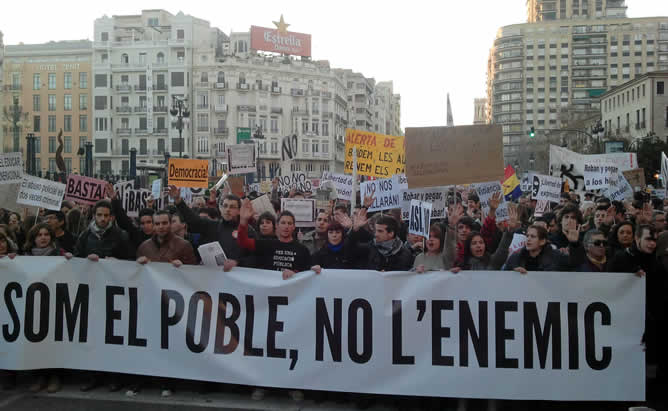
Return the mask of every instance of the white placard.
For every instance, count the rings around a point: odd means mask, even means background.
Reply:
[[[476,191],[480,200],[482,210],[484,211],[485,215],[488,215],[490,210],[489,201],[495,193],[500,192],[501,194],[501,201],[495,213],[497,222],[503,222],[509,220],[509,215],[508,204],[505,200],[505,196],[503,194],[503,188],[500,182],[494,181],[495,182],[476,183],[471,185]]]
[[[180,196],[185,203],[189,205],[192,204],[193,196],[193,194],[190,187],[181,187],[180,190]]]
[[[584,166],[584,181],[586,190],[596,190],[609,188],[611,184],[614,184],[613,180],[616,181],[620,173],[619,168],[615,165],[605,165],[585,163]]]
[[[431,219],[432,203],[416,200],[411,200],[410,205],[409,233],[422,236],[428,239],[429,235]]]
[[[560,178],[534,173],[530,173],[531,189],[531,199],[542,200],[555,202],[559,202],[562,188],[562,181]]]
[[[612,201],[621,201],[625,199],[633,199],[633,189],[626,179],[622,173],[618,173],[617,179],[610,182],[610,187],[604,190],[603,194]]]
[[[536,202],[536,206],[534,212],[534,216],[536,217],[540,217],[544,215],[545,213],[550,211],[550,201],[546,200],[539,200]]]
[[[294,188],[299,191],[306,192],[312,191],[312,184],[311,180],[307,178],[305,173],[301,172],[295,172],[290,175],[284,176],[277,176],[279,183],[279,189],[281,192],[285,192],[289,191]]]
[[[372,196],[374,199],[372,206],[367,210],[371,212],[397,208],[401,208],[401,191],[396,175],[391,178],[383,179],[378,179],[364,182],[360,184],[360,197],[362,202],[366,196]]]
[[[522,234],[515,233],[514,232],[512,241],[509,247],[509,255],[510,255],[519,250],[523,248],[526,244],[526,240],[527,240],[526,236]]]
[[[277,216],[275,209],[270,199],[268,194],[265,194],[251,201],[253,208],[254,212],[259,215],[265,212],[269,212],[271,214],[275,217]]]
[[[0,370],[60,369],[64,368],[210,381],[253,386],[414,396],[509,399],[514,400],[617,401],[637,402],[645,399],[645,355],[643,348],[646,280],[629,273],[585,273],[477,271],[454,274],[447,272],[415,273],[324,269],[320,275],[308,270],[284,281],[280,272],[239,268],[224,273],[219,267],[183,266],[178,269],[167,263],[138,264],[134,261],[104,260],[95,263],[79,258],[17,256],[14,260],[0,259],[2,304],[0,323],[4,325]],[[40,304],[41,309],[25,309],[30,303]],[[29,325],[50,324],[31,330]],[[71,301],[70,306],[53,301]]]
[[[450,188],[451,187],[443,186],[441,187],[434,187],[410,190],[408,189],[402,189],[401,194],[401,210],[402,220],[408,220],[410,216],[411,204],[411,200],[426,201],[432,203],[432,210],[431,219],[441,219],[445,218],[447,210],[446,201],[447,193]]]
[[[328,181],[332,183],[338,199],[346,200],[350,201],[352,197],[353,193],[353,179],[351,175],[331,173],[327,171],[323,172],[322,180],[323,182]]]
[[[0,185],[5,184],[13,184],[22,182],[24,165],[21,152],[14,152],[10,153],[0,153]]]
[[[114,190],[117,194],[119,199],[123,200],[125,193],[125,191],[134,189],[134,181],[130,180],[125,180],[127,181],[122,181],[118,182],[113,185]]]
[[[19,189],[17,199],[17,203],[27,205],[39,207],[51,210],[60,211],[61,206],[65,193],[66,185],[64,184],[40,178],[25,174]]]
[[[154,199],[157,199],[161,197],[162,192],[161,191],[162,181],[159,177],[158,179],[154,180],[152,184],[152,186],[151,193]]]
[[[290,211],[295,217],[295,222],[297,227],[310,227],[315,225],[316,209],[316,199],[305,199],[283,198],[281,200],[281,211]]]
[[[256,173],[256,153],[254,144],[238,144],[236,145],[227,145],[228,166],[229,174],[235,175],[236,174]]]
[[[138,217],[139,211],[142,209],[147,207],[147,198],[153,194],[149,189],[133,189],[124,191],[124,196],[122,200],[122,204],[123,208],[126,212],[127,216],[132,217]],[[154,198],[154,204],[153,209],[159,210],[163,209],[168,200],[164,197]]]
[[[215,241],[210,243],[204,244],[198,247],[198,251],[202,261],[203,266],[216,268],[214,267],[222,266],[224,262],[227,258],[219,242]]]
[[[408,184],[406,175],[403,173],[399,174],[396,174],[396,175],[400,189],[403,190],[408,190]]]
[[[522,174],[522,178],[520,183],[521,191],[524,193],[530,192],[531,188],[531,184],[529,178],[529,174],[530,173],[526,172]]]

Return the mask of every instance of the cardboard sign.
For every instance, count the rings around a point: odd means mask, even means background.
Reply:
[[[353,193],[353,177],[349,175],[332,173],[326,171],[323,172],[322,181],[327,181],[331,182],[337,195],[337,199],[341,199],[350,201],[352,197]]]
[[[505,200],[505,196],[503,194],[503,188],[500,182],[496,181],[491,182],[479,183],[471,185],[476,191],[480,199],[481,209],[484,211],[485,215],[489,214],[490,209],[489,202],[493,195],[499,191],[501,194],[501,201],[495,213],[497,222],[503,222],[509,220],[509,215],[508,204]]]
[[[53,210],[60,211],[62,201],[65,194],[65,184],[35,177],[25,174],[17,195],[17,203],[27,205]]]
[[[423,189],[401,190],[401,196],[402,220],[410,220],[411,200],[417,200],[425,202],[429,202],[432,204],[431,219],[440,219],[445,218],[447,208],[446,203],[447,193],[450,187],[436,187]],[[401,188],[401,179],[399,175],[399,184]]]
[[[606,165],[592,164],[585,162],[584,167],[584,181],[586,190],[592,190],[605,189],[609,187],[612,181],[618,179],[619,168],[615,165]]]
[[[400,197],[401,193],[397,177],[393,176],[393,178],[372,180],[361,183],[360,188],[360,193],[361,201],[364,201],[365,196],[372,196],[374,199],[372,206],[367,210],[371,212],[397,208],[401,207]]]
[[[252,206],[255,213],[259,215],[265,212],[269,212],[271,214],[275,217],[277,216],[276,212],[273,205],[270,200],[269,195],[263,195],[251,201]]]
[[[227,145],[228,169],[229,174],[239,174],[256,173],[256,153],[254,144],[239,144],[235,145]]]
[[[168,184],[178,186],[176,187],[208,188],[208,160],[182,159],[170,158],[168,170]]]
[[[290,211],[295,217],[295,222],[297,227],[310,227],[315,226],[316,210],[316,201],[313,199],[304,199],[282,198],[281,201],[281,211]]]
[[[232,176],[227,179],[227,183],[229,184],[230,190],[233,194],[239,197],[242,197],[246,194],[244,193],[245,177],[243,176]]]
[[[353,168],[353,147],[357,147],[357,174],[381,178],[388,178],[395,174],[404,173],[405,167],[405,160],[404,137],[398,136],[392,136],[357,130],[351,129],[346,129],[344,174],[352,174]]]
[[[624,171],[622,173],[626,179],[633,189],[635,191],[643,190],[646,186],[645,176],[643,167],[636,169]]]
[[[313,189],[311,180],[307,178],[305,173],[299,172],[295,172],[290,175],[282,176],[277,176],[279,183],[279,189],[281,192],[285,192],[289,191],[294,188],[295,190],[305,192],[309,192]]]
[[[422,236],[428,238],[429,236],[432,206],[432,203],[416,200],[411,200],[410,208],[409,229],[409,233]]]
[[[148,199],[152,194],[151,190],[145,189],[134,189],[130,190],[125,190],[122,202],[123,209],[124,209],[129,217],[138,217],[139,211],[144,208],[148,208]],[[153,209],[160,210],[166,206],[167,202],[167,197],[159,197],[154,199]]]
[[[616,181],[611,182],[610,187],[602,192],[603,194],[612,201],[621,201],[625,199],[633,199],[633,189],[626,179],[622,173],[618,173]]]
[[[24,166],[21,152],[14,152],[10,153],[0,153],[0,184],[9,184],[22,183],[23,171]]]
[[[260,184],[259,192],[264,193],[270,193],[272,190],[272,182],[270,181],[261,181]]]
[[[534,173],[530,173],[531,189],[531,199],[550,201],[559,203],[560,197],[562,185],[562,181],[560,178]]]
[[[73,201],[80,204],[94,205],[98,201],[105,198],[105,194],[107,182],[105,181],[78,175],[70,174],[67,179],[67,183],[65,199]]]
[[[504,176],[502,129],[500,125],[475,125],[473,126],[439,127],[406,128],[406,172],[409,188],[431,187],[436,186],[474,183],[484,181],[501,181]]]
[[[534,212],[534,216],[537,217],[541,217],[546,213],[550,211],[550,201],[544,200],[538,200],[536,204],[536,207]]]

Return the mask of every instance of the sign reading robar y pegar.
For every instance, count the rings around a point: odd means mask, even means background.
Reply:
[[[388,178],[395,174],[404,174],[405,162],[404,137],[400,136],[392,136],[351,129],[346,129],[345,152],[345,159],[344,172],[348,174],[352,173],[353,169],[353,147],[357,147],[357,174],[382,178]]]

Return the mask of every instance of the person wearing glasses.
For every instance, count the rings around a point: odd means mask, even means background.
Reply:
[[[223,249],[228,260],[233,260],[238,261],[242,255],[241,250],[237,242],[241,201],[237,196],[229,194],[223,197],[219,200],[219,209],[222,216],[221,220],[216,221],[196,215],[182,200],[180,196],[180,189],[175,186],[169,186],[169,195],[173,199],[178,211],[183,217],[191,233],[199,233],[202,239],[207,239],[208,241],[218,241]],[[254,238],[255,234],[253,229],[249,227],[249,237]]]
[[[586,232],[583,243],[586,255],[585,261],[575,270],[578,272],[605,272],[607,259],[606,258],[606,251],[608,242],[604,233],[596,229],[593,229]]]

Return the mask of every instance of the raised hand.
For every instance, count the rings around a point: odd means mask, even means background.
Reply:
[[[651,203],[645,203],[642,209],[638,214],[636,218],[638,224],[648,224],[651,222],[653,214],[653,210],[651,205],[649,204]]]
[[[458,204],[449,206],[448,215],[448,220],[450,227],[456,229],[459,221],[462,217],[464,213],[463,207],[461,203],[456,203]]]
[[[179,203],[181,201],[180,194],[180,189],[174,185],[170,185],[168,190],[169,196],[173,199],[175,203]]]
[[[353,224],[352,220],[348,215],[344,214],[339,214],[334,217],[335,221],[339,222],[344,228],[349,229],[351,228]]]
[[[579,241],[580,229],[580,227],[579,223],[578,225],[576,220],[572,219],[568,221],[567,227],[564,228],[564,232],[567,238],[571,243],[575,243]]]
[[[614,222],[615,221],[616,209],[615,207],[611,205],[606,211],[606,215],[604,219],[604,224],[611,226]]]
[[[497,192],[492,195],[492,196],[489,201],[490,215],[492,211],[492,210],[496,210],[499,206],[502,200],[502,194],[501,192]]]
[[[112,184],[108,182],[105,191],[105,196],[112,200],[116,198],[118,193],[115,190]]]
[[[517,206],[513,203],[509,203],[508,206],[509,215],[509,219],[507,222],[509,232],[513,232],[520,228],[520,224],[518,216]]]
[[[365,226],[368,223],[367,210],[363,208],[358,211],[358,212],[353,221],[353,227],[354,231],[358,231],[361,227]]]
[[[254,213],[254,210],[251,201],[247,198],[246,198],[242,201],[242,205],[240,211],[240,220],[241,224],[247,225],[249,220],[253,217]]]

